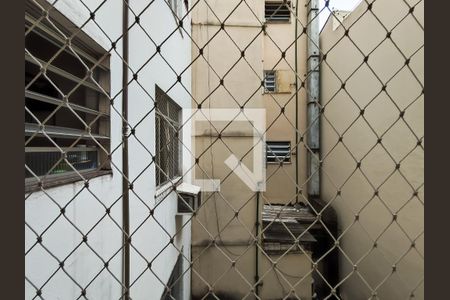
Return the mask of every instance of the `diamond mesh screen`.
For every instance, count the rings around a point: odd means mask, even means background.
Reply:
[[[206,0],[27,0],[25,10],[25,236],[25,290],[27,299],[341,299],[424,299],[424,185],[423,170],[424,148],[424,37],[423,0],[361,0],[351,10],[340,1],[307,0],[289,1],[237,0],[218,1]],[[195,210],[177,210],[187,205]]]

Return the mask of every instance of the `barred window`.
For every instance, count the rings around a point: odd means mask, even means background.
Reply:
[[[25,31],[29,30],[34,23],[35,27],[25,37],[25,164],[26,191],[36,187],[38,177],[47,187],[83,179],[76,172],[87,172],[91,175],[102,175],[99,171],[110,169],[105,151],[100,150],[100,145],[109,152],[110,144],[110,112],[108,96],[110,80],[109,57],[103,49],[84,33],[80,33],[72,39],[70,48],[67,46],[60,50],[66,43],[65,37],[59,32],[46,19],[36,22],[41,15],[28,4],[25,15]],[[67,37],[75,27],[70,21],[54,9],[51,16],[52,21]],[[93,79],[82,80],[91,72]],[[41,68],[50,61],[45,71]]]
[[[291,162],[291,146],[289,141],[267,141],[266,144],[266,161],[269,163]]]
[[[155,156],[156,166],[156,185],[159,186],[180,175],[181,157],[180,153],[181,149],[180,145],[181,135],[181,107],[174,102],[163,90],[156,86],[156,107],[157,107],[155,120],[156,138],[156,152]]]
[[[267,22],[289,22],[290,20],[290,14],[291,16],[290,10],[291,2],[287,0],[285,4],[283,1],[266,1],[265,4],[265,18]]]

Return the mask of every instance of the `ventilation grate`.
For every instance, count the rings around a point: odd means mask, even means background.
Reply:
[[[265,92],[267,93],[272,92],[276,92],[276,72],[274,71],[265,71],[264,80],[264,84]]]
[[[290,20],[290,3],[289,1],[285,3],[281,2],[265,2],[265,18],[267,22],[289,22]]]
[[[284,141],[276,142],[272,141],[268,141],[266,145],[266,161],[269,163],[290,162],[291,158],[291,149],[290,142]]]

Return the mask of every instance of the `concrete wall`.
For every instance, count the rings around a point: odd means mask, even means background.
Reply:
[[[206,249],[202,249],[201,257],[195,263],[193,269],[196,273],[192,275],[192,283],[193,299],[200,299],[210,291],[208,284],[212,286],[211,290],[215,295],[221,299],[233,300],[244,299],[258,299],[254,296],[255,290],[254,286],[255,266],[255,248],[252,246],[229,246],[219,245]],[[286,254],[282,258],[278,255],[271,255],[270,259],[264,255],[260,256],[259,267],[260,276],[263,282],[259,295],[260,299],[280,299],[289,296],[293,299],[311,299],[312,293],[311,277],[309,273],[312,268],[311,264],[305,257],[305,255],[291,254]],[[276,268],[280,271],[274,272],[272,261],[280,260]],[[198,258],[198,252],[195,247],[193,250],[193,259]],[[236,261],[235,266],[232,266],[232,261]],[[311,252],[306,251],[307,255],[311,255]],[[214,265],[213,269],[210,264]]]
[[[196,108],[201,101],[203,108],[238,108],[243,105],[247,108],[266,108],[267,141],[291,141],[291,145],[295,146],[295,49],[293,43],[295,39],[295,20],[293,16],[288,24],[267,24],[266,35],[260,31],[264,20],[264,1],[251,0],[244,4],[237,0],[227,1],[207,0],[199,3],[192,12],[192,38],[193,82],[192,86],[193,98],[192,106]],[[257,217],[255,192],[250,189],[223,163],[231,153],[240,158],[253,146],[253,129],[247,122],[235,122],[222,133],[221,140],[216,141],[217,135],[214,128],[225,128],[226,122],[213,122],[214,127],[207,124],[197,126],[193,136],[196,156],[200,158],[195,170],[196,179],[221,179],[220,192],[202,194],[203,205],[193,220],[192,234],[193,238],[192,258],[194,262],[192,274],[192,296],[201,298],[209,289],[223,299],[240,299],[247,295],[247,299],[253,299],[252,288],[255,282],[255,248],[252,243]],[[283,166],[267,165],[267,190],[261,195],[259,209],[265,203],[286,203],[295,201],[295,154],[291,163]],[[259,277],[266,273],[259,295],[264,299],[283,297],[291,290],[284,279],[277,280],[270,261],[278,258],[259,253]],[[310,263],[306,256],[290,254],[280,259],[278,266],[285,273],[300,277],[310,271]],[[261,86],[265,70],[282,70],[286,77],[282,82],[288,89],[283,93],[266,94]],[[306,39],[304,35],[298,39],[298,75],[303,81],[306,71]],[[305,94],[303,89],[299,94],[299,132],[303,134],[305,127]],[[311,278],[307,276],[294,290],[304,299],[311,297]],[[300,184],[305,181],[306,154],[301,143],[299,154]],[[299,1],[299,18],[302,23],[306,23],[305,1]],[[253,171],[253,153],[249,152],[242,161],[249,169]],[[214,238],[220,246],[207,246]],[[220,30],[220,25],[226,17],[225,30]],[[280,60],[282,51],[286,51],[286,60]],[[199,48],[203,48],[203,56],[198,57]],[[231,261],[237,259],[235,269],[231,265]],[[245,59],[241,58],[241,52],[245,48]],[[220,86],[220,80],[224,77],[224,86]],[[285,115],[281,114],[281,107],[285,107]],[[290,278],[292,285],[295,279]]]
[[[122,177],[120,172],[122,164],[121,147],[122,125],[120,115],[111,108],[111,150],[119,146],[113,155],[113,174],[92,179],[88,190],[80,183],[70,184],[31,194],[25,202],[26,223],[40,234],[56,219],[55,223],[42,235],[44,245],[61,261],[82,241],[82,235],[64,218],[60,216],[55,202],[62,206],[71,201],[66,210],[66,217],[85,234],[99,221],[103,219],[88,235],[88,244],[105,260],[115,256],[109,263],[109,272],[104,270],[87,289],[87,297],[91,299],[118,299],[121,294],[120,280],[122,275],[122,260],[120,252],[122,237],[120,226],[122,222]],[[134,182],[134,192],[130,192],[130,232],[136,231],[132,237],[131,264],[131,298],[136,299],[159,299],[163,291],[162,282],[166,283],[179,254],[178,249],[183,248],[183,254],[190,259],[190,224],[187,217],[176,217],[176,197],[173,193],[156,207],[154,218],[144,221],[149,215],[149,209],[156,206],[155,168],[151,166]],[[129,85],[129,122],[133,125],[145,118],[136,129],[136,137],[129,138],[130,178],[135,179],[151,161],[151,156],[138,140],[154,154],[155,128],[154,112],[143,118],[153,107],[153,101],[148,95],[155,97],[155,83],[166,91],[176,82],[177,76],[160,56],[156,55],[138,74],[141,87],[134,82]],[[140,17],[142,28],[134,25],[129,33],[130,53],[130,67],[136,71],[155,51],[155,47],[145,34],[144,29],[156,43],[160,44],[176,27],[175,19],[164,1],[155,1]],[[96,21],[105,34],[91,21],[83,30],[106,49],[110,50],[110,41],[115,40],[122,35],[122,0],[107,0],[96,13]],[[66,259],[64,269],[84,288],[103,267],[103,263],[84,243]],[[38,245],[26,255],[26,277],[39,287],[58,269],[58,262]],[[191,57],[190,39],[178,31],[161,47],[161,54],[178,74],[189,65]],[[61,269],[42,289],[42,297],[46,299],[76,299],[82,292]],[[89,11],[78,1],[58,1],[55,7],[79,27],[89,16]],[[111,96],[119,93],[122,87],[122,43],[120,39],[116,51],[111,51]],[[182,75],[182,81],[187,91],[178,83],[167,94],[184,108],[190,108],[190,97],[191,75],[189,70]],[[186,149],[190,148],[190,123],[183,128],[183,172],[186,176],[185,181],[190,182],[189,168],[192,164],[191,157]],[[36,240],[36,235],[26,226],[25,249],[29,249]],[[184,299],[190,299],[190,271],[184,277]],[[131,1],[131,9],[139,14],[148,3],[144,1]],[[26,300],[35,297],[35,289],[26,282]],[[92,11],[103,1],[83,1]],[[121,112],[122,99],[120,94],[113,103],[116,109]],[[147,269],[147,263],[140,255],[149,260],[154,259],[151,272]],[[110,219],[105,213],[104,206],[112,206]],[[178,230],[173,244],[163,249]],[[190,32],[190,19],[185,20],[185,29]],[[130,24],[134,23],[134,16],[130,11]],[[184,271],[190,264],[184,259]],[[134,283],[143,271],[142,276]],[[144,222],[143,226],[137,229]]]
[[[331,201],[338,214],[340,232],[343,236],[341,243],[342,248],[340,277],[345,280],[341,287],[341,299],[367,299],[375,289],[379,299],[406,299],[413,291],[416,299],[423,299],[424,247],[424,214],[424,149],[416,144],[424,136],[424,98],[422,91],[424,66],[423,29],[423,1],[415,7],[414,16],[421,25],[410,15],[396,25],[410,10],[403,1],[381,0],[374,2],[372,11],[388,30],[392,30],[392,41],[385,40],[386,32],[373,15],[366,11],[367,4],[363,2],[342,22],[345,27],[351,26],[349,36],[364,54],[360,53],[347,37],[338,42],[346,30],[340,25],[333,31],[333,22],[329,19],[321,34],[322,53],[327,53],[326,63],[321,64],[321,100],[326,109],[322,119],[322,156],[324,160],[322,172],[322,196],[324,200]],[[337,76],[346,83],[347,92],[341,91],[335,95],[342,85]],[[380,92],[383,85],[376,76],[387,86],[386,92]],[[369,55],[368,65],[363,63],[364,55]],[[361,161],[361,170],[356,170],[356,161]],[[409,68],[404,66],[406,58],[410,58]],[[365,109],[364,117],[358,116],[361,108]],[[403,120],[398,116],[404,109],[405,113]],[[378,137],[382,137],[382,144],[377,144]],[[337,141],[343,134],[343,144]],[[347,80],[348,76],[357,69],[356,73]],[[396,171],[396,163],[400,163],[400,169]],[[357,265],[357,272],[353,272],[353,265]],[[411,5],[418,1],[406,1]],[[415,240],[415,249],[410,246]],[[336,196],[339,189],[342,196]],[[393,222],[393,214],[398,216]],[[354,219],[359,214],[359,220]],[[392,272],[395,264],[396,271]]]

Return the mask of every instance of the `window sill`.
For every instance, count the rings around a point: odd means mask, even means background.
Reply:
[[[156,202],[160,202],[157,200],[162,198],[172,191],[173,189],[170,188],[173,186],[177,186],[182,183],[182,177],[180,176],[178,176],[161,185],[156,187],[155,196]]]
[[[41,181],[41,186],[36,178],[25,178],[25,193],[29,193],[42,190],[41,188],[47,189],[49,188],[53,188],[73,183],[84,180],[75,172],[70,172],[70,173],[52,176],[48,176],[45,180]],[[113,173],[112,170],[88,170],[79,172],[84,178],[88,180],[97,177],[109,175],[112,176]]]

